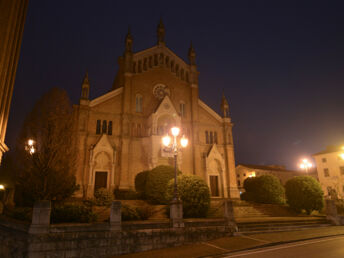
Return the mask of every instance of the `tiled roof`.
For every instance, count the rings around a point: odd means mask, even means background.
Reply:
[[[238,166],[242,166],[248,168],[255,169],[266,170],[282,172],[287,172],[302,173],[299,171],[288,170],[281,167],[270,166],[264,165],[266,166],[262,165],[255,165],[241,164],[236,165]]]
[[[328,146],[326,149],[320,152],[314,154],[311,156],[315,156],[319,155],[332,153],[342,151],[342,149],[343,151],[342,146]]]

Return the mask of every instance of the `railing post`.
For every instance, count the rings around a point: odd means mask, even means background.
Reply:
[[[29,233],[36,234],[44,233],[48,233],[49,231],[50,224],[51,206],[51,202],[48,200],[39,200],[41,201],[36,201],[33,208],[32,221],[32,222],[29,229]]]
[[[183,210],[182,201],[180,200],[173,200],[170,204],[170,220],[173,228],[180,228],[184,227],[183,216]]]
[[[121,229],[121,202],[119,201],[113,201],[111,206],[110,213],[110,230],[113,231],[120,231]]]
[[[224,201],[224,217],[228,226],[230,231],[233,232],[237,232],[238,230],[238,228],[235,221],[234,214],[233,201],[228,199],[227,199],[225,200]]]
[[[326,216],[327,220],[330,220],[333,224],[338,225],[340,225],[340,219],[338,215],[337,208],[334,200],[328,199],[326,199]]]

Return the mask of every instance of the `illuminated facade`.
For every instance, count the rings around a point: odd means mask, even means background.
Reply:
[[[232,129],[228,103],[223,95],[221,105],[222,117],[199,99],[198,80],[198,72],[195,60],[196,54],[191,45],[188,54],[188,63],[175,54],[166,46],[164,38],[165,32],[164,25],[160,22],[157,29],[157,45],[136,53],[132,51],[133,39],[129,31],[125,39],[125,50],[123,56],[118,58],[119,68],[110,92],[92,100],[89,99],[90,83],[86,74],[82,86],[82,91],[79,105],[75,105],[75,113],[78,124],[79,154],[79,161],[77,175],[77,180],[83,189],[78,194],[92,198],[95,189],[100,187],[125,189],[134,188],[134,180],[137,173],[150,169],[162,164],[173,165],[173,158],[170,154],[163,151],[161,140],[173,125],[181,128],[181,135],[185,135],[189,140],[189,146],[178,155],[178,167],[184,174],[194,174],[203,178],[209,185],[213,197],[222,197],[239,198],[236,181]]]
[[[23,30],[25,21],[28,0],[15,0],[7,1],[0,1],[0,163],[3,153],[9,149],[4,142],[5,138],[9,113],[15,78],[19,56],[22,39]]]
[[[320,152],[313,155],[316,162],[317,171],[319,180],[320,183],[325,196],[330,196],[334,197],[335,196],[341,199],[344,199],[344,151],[343,147],[337,146],[330,146],[325,150]]]

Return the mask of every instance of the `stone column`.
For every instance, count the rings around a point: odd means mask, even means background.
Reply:
[[[340,220],[337,212],[337,208],[334,200],[328,199],[326,201],[326,219],[331,221],[332,223],[336,225],[340,225]]]
[[[174,201],[172,201],[170,205],[170,219],[172,227],[176,228],[180,228],[184,227],[183,216],[183,210],[182,201],[178,200]]]
[[[39,200],[41,201],[36,201],[33,208],[32,221],[32,222],[29,229],[29,233],[34,234],[48,233],[49,231],[50,224],[51,206],[51,202],[47,200]]]
[[[110,230],[113,231],[120,231],[121,229],[121,202],[119,201],[113,201],[111,206],[110,213]]]
[[[229,228],[229,231],[232,232],[237,232],[238,230],[237,226],[235,222],[234,214],[233,201],[228,199],[227,199],[225,200],[224,201],[224,217]]]

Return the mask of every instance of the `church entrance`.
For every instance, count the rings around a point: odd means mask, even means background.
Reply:
[[[210,179],[210,184],[211,196],[213,196],[218,197],[219,195],[219,189],[218,180],[218,176],[213,176],[211,175],[209,179]]]
[[[95,192],[100,188],[107,188],[107,174],[108,174],[107,172],[97,171],[95,174],[95,179],[94,192]]]

